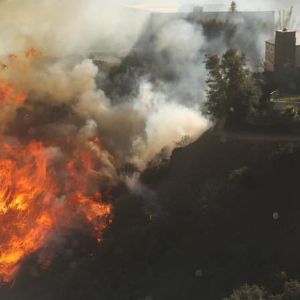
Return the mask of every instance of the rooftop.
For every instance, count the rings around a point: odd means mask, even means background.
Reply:
[[[300,31],[296,31],[296,41],[296,46],[300,46]],[[275,44],[275,39],[273,38],[271,39],[266,41],[266,42],[271,44]],[[281,30],[277,30],[280,32],[295,32],[295,31],[290,31],[292,30],[287,31]]]

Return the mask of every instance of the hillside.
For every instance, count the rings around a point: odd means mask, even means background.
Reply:
[[[243,283],[263,284],[275,291],[282,287],[281,274],[287,273],[291,278],[299,278],[299,229],[298,220],[300,212],[300,204],[298,198],[300,150],[298,144],[286,141],[278,142],[274,139],[227,140],[212,132],[207,132],[197,141],[188,147],[176,150],[171,159],[167,175],[157,184],[158,198],[163,204],[172,224],[178,248],[182,256],[175,262],[192,277],[194,269],[202,268],[203,277],[194,283],[189,291],[194,290],[194,294],[185,299],[197,299],[200,295],[206,299],[220,299],[229,293],[233,288],[237,288]],[[172,295],[173,299],[184,299],[177,296],[183,288],[177,283],[178,290]]]
[[[155,192],[157,196],[144,199],[135,197],[120,189],[114,202],[114,221],[106,232],[104,241],[98,245],[86,238],[76,234],[70,240],[66,240],[61,255],[47,268],[40,268],[29,259],[13,289],[3,286],[0,290],[0,298],[8,300],[86,299],[123,300],[137,299],[174,300],[193,299],[217,300],[229,296],[233,290],[245,283],[262,285],[273,293],[279,293],[283,288],[284,282],[289,279],[299,279],[300,226],[298,221],[300,216],[299,183],[300,146],[295,143],[255,140],[226,140],[209,130],[196,142],[184,148],[175,150],[170,161],[149,170],[144,174],[143,179]],[[85,248],[78,248],[78,240],[82,240]]]

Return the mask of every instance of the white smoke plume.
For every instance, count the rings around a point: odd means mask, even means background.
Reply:
[[[163,148],[167,146],[172,149],[183,136],[189,136],[193,139],[197,138],[209,125],[200,112],[205,93],[205,72],[202,61],[207,42],[199,28],[175,16],[173,21],[159,25],[155,31],[156,37],[154,45],[155,62],[162,68],[176,75],[176,81],[167,81],[159,80],[154,84],[143,77],[138,79],[139,93],[130,95],[115,104],[96,83],[106,77],[105,71],[95,66],[93,62],[86,58],[89,52],[95,50],[113,55],[125,55],[131,51],[143,30],[149,15],[145,12],[139,12],[126,8],[121,1],[113,1],[79,0],[75,2],[70,0],[42,0],[37,2],[33,0],[18,1],[14,0],[5,0],[0,3],[0,25],[2,29],[0,35],[0,55],[4,64],[8,66],[1,74],[6,80],[19,82],[20,88],[29,91],[31,100],[57,104],[61,103],[70,106],[75,113],[87,120],[93,120],[107,147],[120,162],[134,162],[141,170]],[[25,68],[6,58],[11,53],[22,53],[31,48],[36,48],[41,55]],[[237,1],[239,9],[247,9],[247,1]],[[215,40],[216,49],[223,49],[225,45]],[[268,8],[269,3],[263,8]]]
[[[55,56],[62,56],[67,54],[82,53],[94,47],[98,47],[103,51],[117,52],[120,51],[124,52],[129,51],[138,35],[147,16],[146,14],[135,14],[134,18],[130,17],[131,11],[123,8],[122,1],[113,0],[108,2],[103,0],[78,0],[74,1],[70,0],[42,0],[38,1],[32,0],[26,0],[22,1],[14,0],[4,0],[0,2],[0,23],[1,27],[0,40],[3,42],[0,47],[0,54],[5,54],[33,47],[38,48],[44,55]]]
[[[187,90],[193,92],[197,84],[196,80],[192,80],[197,72],[194,63],[202,43],[201,36],[194,38],[195,29],[183,21],[161,30],[156,48],[158,52],[163,50],[169,52],[171,56],[169,67],[175,70],[179,77],[179,85],[154,85],[143,78],[139,79],[139,94],[124,98],[121,103],[115,104],[95,82],[107,75],[89,59],[85,58],[92,49],[101,52],[108,52],[112,55],[122,52],[127,53],[132,49],[147,19],[147,14],[134,12],[134,17],[130,17],[133,12],[123,7],[119,1],[110,2],[91,0],[80,0],[75,2],[70,0],[38,1],[28,0],[21,2],[14,0],[0,2],[0,25],[3,29],[0,34],[0,54],[3,62],[7,67],[1,73],[1,77],[10,82],[17,82],[19,89],[29,92],[30,101],[37,101],[56,105],[61,104],[69,106],[75,114],[87,120],[87,124],[83,129],[79,129],[79,136],[95,134],[99,132],[107,149],[114,155],[119,163],[135,163],[139,169],[145,168],[150,160],[165,147],[172,149],[183,136],[189,136],[194,140],[207,128],[208,123],[201,115],[199,108],[195,104],[187,106],[182,98]],[[41,124],[65,134],[72,134],[74,124]],[[23,53],[32,48],[38,49],[38,56],[23,63]],[[13,60],[7,56],[13,53],[22,58]],[[2,124],[12,120],[2,119]],[[179,47],[185,43],[184,51]]]

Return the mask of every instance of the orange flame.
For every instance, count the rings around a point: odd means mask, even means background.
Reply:
[[[49,237],[56,229],[59,233],[62,229],[69,229],[76,220],[80,219],[93,225],[94,232],[98,240],[101,240],[101,233],[110,221],[111,209],[110,205],[101,201],[102,195],[98,192],[89,193],[90,187],[91,172],[96,163],[87,150],[73,151],[68,155],[69,159],[65,159],[56,165],[56,157],[54,148],[47,148],[40,142],[34,142],[26,146],[6,141],[4,137],[0,137],[0,275],[5,282],[10,282],[18,271],[23,260],[29,255],[44,247]]]
[[[0,78],[0,102],[2,102],[5,104],[18,105],[22,104],[27,100],[28,96],[25,92],[18,92],[12,84],[6,82]]]
[[[38,56],[38,51],[34,48],[31,49],[25,52],[26,59],[27,58],[33,58]]]

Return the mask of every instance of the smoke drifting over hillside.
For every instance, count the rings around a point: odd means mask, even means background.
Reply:
[[[150,17],[148,13],[125,8],[120,1],[105,2],[93,0],[85,1],[55,0],[51,2],[44,0],[38,2],[29,0],[21,2],[12,0],[0,2],[0,25],[3,29],[0,34],[0,53],[3,58],[3,63],[9,65],[3,76],[8,80],[16,80],[23,90],[29,91],[31,100],[56,105],[61,104],[68,105],[73,112],[84,119],[94,121],[108,148],[123,162],[134,161],[144,166],[165,146],[173,147],[182,136],[188,135],[196,139],[207,126],[207,122],[201,115],[201,104],[205,98],[205,71],[203,65],[203,58],[206,51],[222,53],[228,45],[224,42],[224,36],[208,41],[204,35],[201,27],[175,16],[172,21],[161,24],[154,30],[155,38],[152,47],[151,58],[154,70],[149,71],[150,77],[157,72],[173,76],[173,80],[156,79],[154,83],[146,74],[135,79],[138,93],[129,94],[118,100],[118,104],[101,89],[101,80],[107,78],[105,71],[95,66],[91,60],[85,58],[92,49],[112,55],[129,54],[145,31]],[[10,53],[23,53],[31,48],[37,49],[39,56],[25,71],[19,72],[18,63],[7,58]],[[249,39],[243,24],[239,24],[238,29],[233,38],[231,45],[243,50]],[[250,54],[254,57],[262,54],[262,45],[266,35],[258,35],[253,42],[258,50]],[[253,9],[253,4],[250,8],[246,1],[238,2],[238,9]],[[263,9],[274,8],[275,1],[265,4]],[[167,119],[170,126],[163,126]],[[178,118],[177,111],[183,112]],[[188,119],[194,120],[189,126]],[[143,99],[148,99],[147,105]]]
[[[1,44],[0,51],[3,63],[9,67],[3,71],[3,76],[6,80],[18,82],[20,89],[28,91],[31,101],[38,101],[53,105],[66,105],[81,118],[94,121],[108,148],[121,162],[139,161],[139,165],[144,166],[165,146],[173,147],[182,136],[188,135],[196,139],[207,126],[207,122],[201,115],[201,104],[205,98],[205,73],[202,60],[206,51],[222,53],[228,45],[224,41],[224,36],[208,41],[201,28],[176,15],[172,21],[163,23],[154,30],[155,37],[151,54],[154,72],[135,78],[138,93],[129,94],[116,101],[99,88],[99,82],[108,76],[104,70],[95,66],[91,60],[85,58],[91,50],[112,55],[126,55],[130,53],[145,30],[149,17],[148,13],[125,8],[120,0],[110,2],[91,0],[87,1],[55,0],[51,1],[43,0],[39,1],[27,0],[21,3],[16,0],[0,2],[0,25],[2,29],[0,35]],[[37,59],[20,73],[20,64],[7,57],[12,53],[21,54],[32,48],[37,49],[39,54]],[[241,22],[230,44],[243,51],[247,42],[252,40]],[[253,42],[256,50],[249,55],[254,57],[262,55],[264,34],[258,35]],[[174,76],[173,80],[158,79],[154,81],[149,79],[156,72]],[[250,5],[247,1],[237,1],[238,9],[255,9],[255,3]],[[263,9],[274,9],[275,5],[282,6],[278,1],[270,1],[259,7]],[[186,2],[177,2],[178,6]],[[6,111],[12,109],[7,106]],[[178,117],[179,110],[182,114]]]
[[[221,31],[217,37],[209,37],[203,24],[189,19],[187,15],[179,14],[156,20],[146,12],[124,8],[122,1],[74,0],[5,0],[0,2],[0,99],[1,103],[0,120],[0,160],[3,164],[0,176],[7,185],[0,187],[2,195],[8,195],[0,203],[0,212],[11,230],[6,230],[7,226],[0,230],[0,276],[9,281],[13,278],[24,258],[45,246],[55,231],[62,233],[75,228],[82,221],[91,225],[93,233],[100,242],[102,237],[101,233],[110,221],[111,207],[106,199],[110,194],[111,187],[123,179],[134,192],[148,193],[137,181],[138,174],[146,168],[149,162],[161,154],[169,156],[180,140],[187,137],[190,142],[198,138],[209,126],[209,122],[202,116],[201,107],[205,98],[205,70],[203,64],[204,55],[208,52],[223,53],[227,47],[233,46],[251,56],[249,64],[255,65],[254,59],[261,55],[265,33],[260,33],[260,27],[255,27],[256,36],[245,26],[243,19],[233,19],[235,28],[230,39]],[[122,57],[121,65],[105,68],[105,63],[89,59],[91,52],[97,52],[99,56]],[[239,9],[248,8],[246,2],[239,4]],[[133,172],[121,172],[130,165]],[[26,247],[22,247],[23,236],[27,242]],[[249,42],[255,47],[249,48]]]
[[[111,105],[113,99],[109,99],[102,90],[97,87],[95,78],[100,78],[102,70],[97,68],[91,60],[79,58],[73,55],[86,56],[91,49],[96,49],[101,52],[108,52],[112,55],[120,53],[127,54],[132,48],[142,30],[148,14],[134,12],[123,7],[119,1],[109,2],[92,0],[88,1],[48,1],[44,0],[39,2],[31,1],[4,1],[0,4],[1,12],[1,18],[0,25],[3,29],[0,34],[1,46],[0,51],[4,62],[9,67],[1,74],[9,81],[17,81],[21,89],[29,91],[31,100],[56,105],[61,104],[68,105],[76,114],[85,119],[95,121],[109,148],[124,162],[139,155],[139,160],[148,160],[161,150],[160,147],[171,146],[184,135],[190,135],[196,138],[206,126],[205,122],[199,113],[175,103],[175,99],[165,94],[161,96],[159,91],[152,91],[154,87],[145,89],[145,85],[151,85],[141,78],[139,82],[141,93],[138,97],[134,96],[124,99],[123,103],[116,106]],[[6,58],[10,54],[15,52],[17,56],[31,48],[37,49],[39,54],[35,61],[20,72],[20,61]],[[152,120],[162,118],[163,110],[172,125],[161,129],[165,132],[169,127],[171,134],[166,133],[156,141],[151,130],[159,133],[161,124]],[[173,120],[171,114],[177,110],[187,115],[186,121],[191,114],[198,120],[189,126],[184,120],[182,125],[175,112]],[[146,97],[154,98],[149,100],[147,104],[143,102]],[[180,49],[174,49],[180,55]]]

